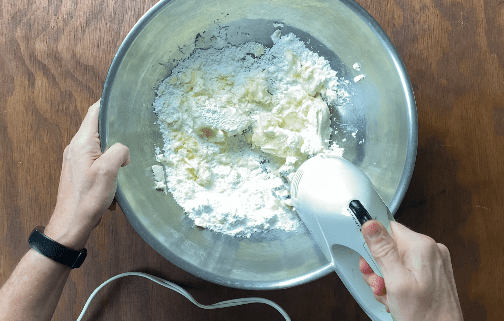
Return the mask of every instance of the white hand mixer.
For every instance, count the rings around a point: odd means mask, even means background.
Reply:
[[[377,275],[383,277],[382,272],[372,256],[361,232],[362,225],[369,219],[381,221],[391,236],[390,221],[395,221],[387,207],[377,193],[368,177],[358,168],[350,162],[342,158],[328,154],[320,154],[303,163],[296,172],[291,184],[291,195],[295,208],[316,242],[346,287],[365,312],[373,321],[384,320],[393,320],[391,314],[386,311],[385,306],[376,300],[371,289],[365,282],[358,267],[360,255],[366,260]]]

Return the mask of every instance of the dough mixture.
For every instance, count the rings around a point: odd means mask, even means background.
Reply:
[[[156,159],[161,165],[152,166],[157,189],[169,192],[197,226],[234,236],[248,237],[255,232],[276,229],[295,231],[301,222],[290,200],[290,181],[296,170],[306,159],[322,152],[342,154],[343,150],[335,144],[330,145],[330,113],[348,95],[340,86],[336,74],[325,59],[312,52],[292,33],[282,37],[278,29],[272,36],[273,48],[267,48],[260,44],[252,42],[237,46],[228,45],[221,48],[196,49],[190,57],[177,65],[170,76],[159,85],[153,106],[164,141],[163,149],[156,147]]]

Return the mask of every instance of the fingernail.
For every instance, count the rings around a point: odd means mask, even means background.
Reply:
[[[380,226],[375,222],[368,227],[366,232],[366,236],[370,241],[375,240],[380,234],[380,230],[381,232]]]

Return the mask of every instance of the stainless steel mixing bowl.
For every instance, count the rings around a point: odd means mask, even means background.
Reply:
[[[271,47],[270,35],[277,29],[281,29],[283,34],[292,31],[314,51],[327,58],[340,77],[349,81],[345,88],[351,95],[350,100],[338,109],[333,123],[341,130],[331,138],[337,140],[347,148],[344,157],[358,166],[368,175],[392,213],[396,212],[408,186],[413,171],[417,145],[417,116],[413,93],[405,68],[395,49],[382,29],[362,7],[350,0],[235,0],[176,0],[160,2],[144,15],[128,35],[120,47],[111,65],[102,94],[99,129],[102,149],[119,141],[130,148],[131,163],[119,171],[118,179],[117,199],[128,220],[145,241],[168,260],[190,273],[217,284],[244,289],[273,289],[291,287],[322,277],[333,270],[305,229],[290,233],[279,231],[255,234],[250,238],[238,238],[196,228],[171,196],[155,190],[150,167],[156,164],[155,146],[163,148],[163,142],[152,106],[158,84],[169,75],[178,60],[188,57],[195,47],[204,47],[213,41],[212,35],[223,35],[231,45],[255,40]],[[351,67],[357,61],[362,67],[361,72]],[[355,83],[354,77],[362,73],[366,77]]]

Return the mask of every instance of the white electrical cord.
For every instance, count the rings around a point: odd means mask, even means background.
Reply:
[[[205,309],[213,309],[229,307],[253,303],[263,303],[271,306],[281,313],[286,321],[290,321],[290,319],[286,312],[277,304],[267,299],[254,297],[237,299],[225,301],[210,305],[203,305],[199,303],[186,291],[179,286],[166,280],[145,273],[137,272],[126,272],[128,273],[123,273],[111,278],[103,283],[95,289],[87,301],[77,321],[81,321],[83,316],[95,294],[104,286],[114,280],[126,276],[141,276],[149,279],[184,296],[194,304],[199,307]]]

